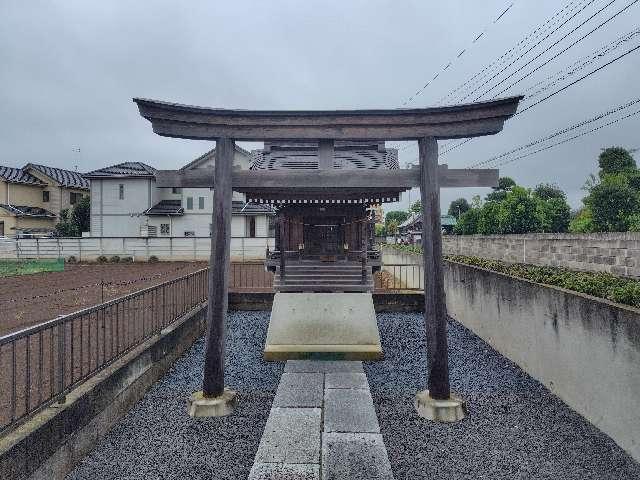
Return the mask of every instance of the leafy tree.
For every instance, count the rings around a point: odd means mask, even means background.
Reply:
[[[492,187],[494,191],[485,196],[485,201],[502,201],[506,199],[507,193],[513,189],[516,185],[515,181],[509,177],[500,177],[498,183],[498,187]]]
[[[422,204],[420,200],[419,200],[415,202],[410,206],[409,211],[411,213],[418,213],[422,212]]]
[[[629,173],[634,171],[637,169],[636,164],[631,152],[621,147],[610,147],[603,150],[599,156],[598,162],[600,169],[599,175],[601,179],[607,175],[614,174]]]
[[[549,184],[539,184],[534,188],[533,195],[537,202],[537,210],[541,223],[541,230],[544,232],[566,232],[569,226],[571,216],[570,207],[566,200],[566,195],[557,185]]]
[[[607,174],[603,176],[601,182],[591,189],[589,196],[583,202],[591,209],[595,231],[614,232],[627,231],[630,225],[629,217],[637,213],[640,208],[640,196],[637,190],[631,187],[629,180],[624,174]]]
[[[375,224],[375,236],[378,237],[382,237],[386,236],[386,226],[383,224]]]
[[[465,198],[459,198],[453,201],[452,201],[449,207],[448,211],[448,215],[458,218],[464,213],[470,209],[471,207],[468,202]]]
[[[507,194],[504,201],[500,202],[500,210],[498,215],[500,232],[508,234],[538,232],[541,230],[541,222],[537,212],[537,203],[530,190],[515,185]]]
[[[472,208],[466,212],[461,215],[456,224],[454,228],[454,233],[461,235],[467,235],[474,234],[478,232],[478,227],[480,212],[480,208]]]
[[[594,231],[593,219],[591,212],[589,208],[586,207],[581,209],[576,213],[574,217],[570,222],[568,229],[570,233],[589,233]]]
[[[477,233],[488,235],[501,233],[499,221],[500,203],[492,201],[484,204],[480,209],[477,228]]]
[[[389,225],[391,221],[395,222],[396,226],[400,224],[406,220],[409,216],[408,212],[402,211],[391,211],[386,214],[385,219],[385,224],[387,228],[389,234]]]
[[[60,221],[56,226],[57,233],[61,236],[68,237],[81,236],[82,232],[90,230],[90,200],[88,196],[82,198],[75,206],[73,209],[63,209],[60,213]]]
[[[387,234],[392,235],[396,234],[398,230],[398,224],[395,220],[391,220],[386,224],[386,228]]]

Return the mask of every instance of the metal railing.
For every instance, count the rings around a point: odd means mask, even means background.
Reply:
[[[134,348],[153,336],[185,314],[206,301],[208,284],[207,269],[202,269],[182,277],[67,315],[0,337],[0,434],[13,428],[47,406],[57,402],[64,402],[67,394],[74,388]]]
[[[424,290],[424,285],[423,264],[390,264],[384,263],[381,270],[374,275],[374,288],[379,291],[384,291],[388,290],[395,291],[420,291]]]

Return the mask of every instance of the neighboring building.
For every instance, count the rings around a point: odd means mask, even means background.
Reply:
[[[127,162],[97,170],[84,175],[91,183],[91,237],[209,237],[212,230],[213,190],[202,188],[158,188],[155,179],[156,169],[142,162]],[[246,204],[244,195],[234,192],[233,201],[232,237],[259,237],[274,236],[269,222],[273,217],[273,210],[270,206]],[[185,170],[211,168],[215,161],[215,148],[181,168]],[[248,169],[251,154],[236,146],[234,162],[235,168]]]
[[[49,234],[54,231],[61,210],[70,207],[84,195],[88,194],[89,184],[79,173],[41,165],[27,164],[24,168],[0,167],[0,236],[41,235]]]
[[[398,226],[398,235],[412,244],[421,245],[422,223],[422,215],[418,213],[413,213],[403,223]],[[441,215],[441,225],[442,233],[447,234],[452,234],[455,226],[457,222],[455,217],[450,215]]]

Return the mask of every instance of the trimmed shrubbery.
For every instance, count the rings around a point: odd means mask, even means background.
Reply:
[[[444,255],[446,260],[474,266],[528,280],[537,283],[555,286],[609,300],[615,302],[640,308],[640,281],[635,279],[620,277],[605,272],[582,272],[556,267],[525,264],[511,264],[504,262],[485,258],[457,255]],[[422,253],[421,248],[416,246],[388,245],[393,248],[411,253]]]

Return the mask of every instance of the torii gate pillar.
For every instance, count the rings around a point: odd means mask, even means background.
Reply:
[[[415,406],[419,415],[432,420],[451,422],[463,419],[466,412],[465,404],[460,398],[450,392],[448,357],[447,321],[442,258],[442,240],[440,214],[440,200],[438,174],[438,149],[437,140],[432,137],[419,138],[420,186],[422,209],[422,236],[425,308],[424,314],[427,344],[428,372],[428,390],[417,393]]]

